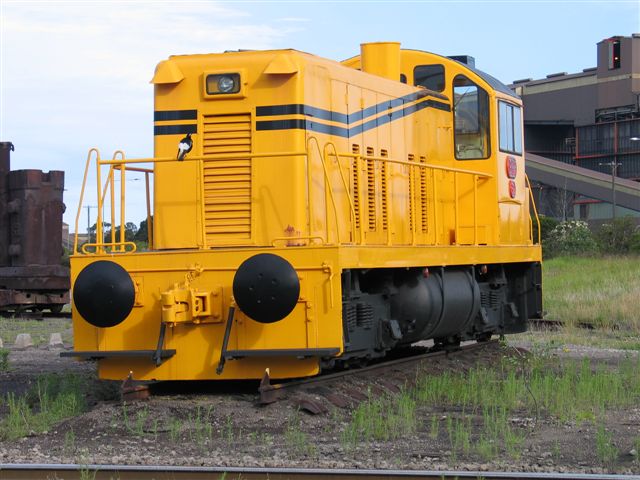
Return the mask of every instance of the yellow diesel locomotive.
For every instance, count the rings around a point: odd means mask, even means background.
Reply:
[[[71,259],[75,350],[66,355],[98,360],[100,378],[121,380],[131,372],[138,380],[259,379],[268,367],[272,378],[312,377],[325,368],[363,363],[393,349],[429,338],[444,346],[527,330],[528,319],[541,317],[541,249],[532,225],[537,219],[524,169],[521,100],[503,84],[465,62],[388,43],[362,44],[360,55],[339,63],[295,50],[234,51],[217,54],[172,56],[158,65],[155,72],[154,158],[129,159],[120,151],[107,161],[93,148],[89,153],[85,178],[95,162],[98,201],[97,242],[83,244]],[[142,171],[147,179],[146,195],[149,230],[149,250],[139,251],[125,237],[126,173]],[[121,227],[105,232],[107,222]]]

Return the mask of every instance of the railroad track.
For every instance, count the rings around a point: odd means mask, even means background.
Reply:
[[[435,479],[460,479],[467,478],[489,480],[499,479],[538,480],[640,480],[640,475],[557,473],[553,472],[545,473],[468,471],[385,470],[326,469],[221,467],[189,467],[155,466],[51,464],[0,464],[0,480],[47,479],[66,480],[83,479],[106,480],[110,479],[119,480],[139,479],[170,480],[194,479],[255,480],[261,479],[278,480],[334,479],[356,480]]]
[[[334,386],[342,380],[374,380],[378,389],[394,393],[399,391],[408,383],[415,379],[415,371],[423,362],[446,356],[456,356],[475,351],[495,349],[498,345],[498,339],[484,342],[473,343],[451,350],[428,351],[426,348],[419,351],[424,353],[412,354],[398,358],[358,368],[303,379],[272,384],[267,371],[260,384],[259,391],[260,396],[259,403],[266,405],[286,398],[295,395],[299,407],[312,414],[325,413],[327,409],[318,398],[324,398],[336,406],[343,407],[350,403],[361,401],[363,393],[358,389],[347,389],[340,394],[327,386]]]
[[[9,318],[19,320],[42,320],[46,318],[71,318],[71,312],[61,312],[57,313],[49,312],[0,312],[0,315]]]
[[[395,357],[389,360],[385,360],[363,367],[350,369],[297,380],[287,380],[272,384],[267,371],[259,384],[257,403],[265,405],[281,401],[289,400],[300,409],[312,414],[326,413],[331,405],[341,408],[356,405],[369,398],[368,392],[378,395],[397,393],[408,387],[415,385],[418,370],[423,366],[428,366],[430,362],[446,361],[455,358],[474,366],[477,362],[472,355],[502,355],[498,340],[476,342],[450,349],[433,351],[426,347],[414,346],[400,352],[395,352]],[[170,382],[139,382],[128,379],[123,382],[121,393],[123,400],[130,401],[147,399],[150,395],[180,393],[180,384],[175,385]]]
[[[566,322],[558,320],[544,319],[531,319],[529,321],[531,326],[541,329],[545,329],[555,331],[560,329],[565,326]],[[577,328],[589,330],[593,330],[596,328],[593,324],[582,322],[575,324]]]

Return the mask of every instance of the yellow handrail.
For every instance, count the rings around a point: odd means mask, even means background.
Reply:
[[[97,162],[100,163],[100,156],[99,152],[97,148],[91,148],[88,153],[85,168],[78,207],[78,209],[75,221],[75,227],[74,246],[73,253],[76,254],[78,253],[77,246],[78,248],[78,238],[79,220],[83,203],[84,197],[85,188],[89,169],[91,161],[92,155],[94,153],[96,154]]]
[[[328,189],[329,195],[333,207],[336,226],[337,244],[340,244],[340,223],[338,219],[338,211],[328,173],[324,156],[320,149],[318,140],[314,137],[310,136],[307,142],[307,176],[311,177],[309,148],[312,140],[314,139],[323,168],[325,185]],[[329,243],[329,234],[328,217],[325,212],[325,219],[326,239]],[[309,191],[309,201],[311,198],[311,191]],[[309,235],[313,234],[310,230]],[[310,227],[312,224],[310,218]]]
[[[525,173],[525,178],[530,198],[538,228],[538,240],[537,244],[541,244],[541,232],[539,216],[537,210],[535,203],[531,186],[528,176]],[[531,215],[529,219],[530,221],[530,237],[533,243],[533,227]]]
[[[466,174],[476,175],[483,178],[493,178],[493,175],[484,172],[448,167],[434,165],[412,161],[397,160],[387,157],[380,157],[363,155],[344,152],[337,155],[348,157],[359,157],[363,159],[377,161],[393,163],[427,169],[461,173]]]
[[[479,178],[488,179],[493,177],[492,175],[484,172],[426,164],[413,161],[396,160],[388,157],[382,157],[363,155],[357,153],[335,152],[339,165],[339,157],[346,157],[367,160],[392,163],[409,166],[432,171],[432,181],[434,213],[434,243],[438,245],[438,233],[437,228],[438,224],[437,205],[436,199],[437,193],[435,179],[435,170],[454,173],[454,191],[455,203],[454,208],[455,222],[454,226],[455,238],[455,242],[458,243],[458,208],[458,174],[463,174],[472,175],[474,184],[474,229],[473,233],[474,245],[477,245],[477,182]],[[355,223],[355,211],[349,189],[345,186],[345,190],[348,197]],[[415,231],[412,231],[412,244],[415,243]],[[414,214],[414,229],[417,220]],[[360,237],[360,243],[362,243],[362,234]],[[410,172],[410,181],[413,175]]]
[[[137,249],[137,245],[133,242],[127,241],[125,242],[114,242],[116,243],[108,242],[106,243],[102,242],[88,243],[84,243],[81,248],[82,253],[87,254],[91,254],[87,249],[91,247],[96,247],[96,253],[99,251],[103,251],[104,247],[111,247],[113,252],[116,248],[120,249],[124,248],[128,246],[132,249],[127,253],[134,253]]]
[[[363,155],[359,153],[338,152],[334,142],[327,142],[321,150],[317,137],[308,136],[304,151],[256,153],[242,153],[244,158],[305,157],[307,162],[308,240],[313,236],[313,206],[311,160],[312,150],[316,150],[322,166],[325,186],[325,193],[329,198],[334,214],[337,243],[341,243],[342,239],[336,197],[330,176],[327,162],[330,156],[335,158],[354,226],[358,215],[348,180],[342,170],[341,158],[353,158],[358,166],[363,161],[384,162],[408,166],[412,195],[415,195],[415,179],[414,170],[430,170],[432,175],[434,243],[439,245],[438,230],[439,217],[436,200],[438,196],[435,173],[441,171],[453,174],[454,191],[455,243],[459,243],[459,174],[473,176],[473,244],[478,245],[477,209],[478,180],[493,178],[491,174],[483,172],[443,166],[408,160],[400,160],[383,156]],[[103,240],[103,218],[102,211],[105,204],[107,188],[111,192],[111,243],[98,242],[88,245],[96,248],[96,253],[102,253],[105,247],[119,248],[124,253],[127,245],[125,233],[126,170],[145,172],[146,183],[148,240],[151,247],[152,239],[149,182],[149,175],[153,170],[144,168],[128,166],[132,164],[177,162],[175,158],[169,157],[127,159],[121,150],[116,151],[111,160],[102,161],[98,149],[92,148],[88,153],[76,221],[76,232],[74,244],[74,253],[78,253],[78,228],[89,167],[94,154],[96,158],[96,180],[98,191],[98,215],[96,225],[96,240]],[[120,242],[116,241],[116,233],[114,228],[115,212],[115,203],[114,180],[115,170],[120,170],[121,183],[120,194]],[[215,154],[209,155],[190,156],[182,161],[225,160],[237,158],[238,154]],[[412,197],[411,215],[413,220],[412,235],[412,244],[416,244],[416,233],[418,220],[415,201]],[[349,240],[358,244],[364,243],[363,231],[361,227],[358,236],[353,230]],[[108,179],[103,188],[101,181],[101,166],[109,166]],[[325,217],[326,238],[322,242],[330,242],[330,233],[327,207]],[[534,213],[539,226],[539,219],[534,203]],[[531,188],[527,177],[527,183],[532,198]],[[83,253],[89,253],[83,248]]]
[[[340,173],[341,179],[348,199],[354,227],[355,228],[356,215],[353,200],[349,192],[349,187],[345,178],[342,171],[339,158],[337,154],[337,150],[333,142],[327,142],[323,149],[323,155],[327,156],[327,147],[331,147],[333,150],[337,160],[338,165],[338,169]]]
[[[308,152],[304,151],[297,152],[282,152],[227,154],[214,154],[203,156],[189,156],[180,162],[185,162],[205,160],[230,160],[238,158],[240,156],[243,158],[264,158],[279,157],[302,156],[306,156]],[[158,163],[179,162],[173,157],[162,157],[152,158],[142,158],[106,161],[100,161],[101,165],[109,165],[149,163]]]

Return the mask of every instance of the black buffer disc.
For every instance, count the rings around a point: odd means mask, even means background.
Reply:
[[[89,323],[95,326],[104,328],[118,325],[127,317],[133,308],[135,297],[135,289],[131,278],[124,268],[114,262],[102,260],[93,263],[85,267],[78,276],[73,287],[73,298],[75,307],[83,318]]]
[[[297,303],[300,292],[300,284],[298,276],[292,265],[286,260],[280,256],[268,253],[262,253],[249,258],[240,265],[235,275],[233,283],[233,294],[236,302],[241,311],[252,319],[261,323],[271,323],[281,320],[291,313]]]

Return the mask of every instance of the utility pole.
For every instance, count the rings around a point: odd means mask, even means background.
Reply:
[[[616,187],[615,180],[617,173],[617,168],[620,164],[614,159],[613,161],[604,163],[599,163],[600,166],[611,166],[611,178],[612,200],[612,219],[616,219]]]

